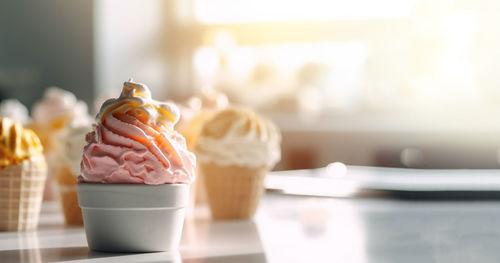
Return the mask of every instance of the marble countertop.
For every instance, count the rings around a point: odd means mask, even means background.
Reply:
[[[207,207],[198,207],[194,217],[186,219],[180,250],[173,252],[129,254],[100,253],[88,250],[83,227],[64,227],[58,202],[44,202],[39,229],[31,232],[0,232],[0,262],[188,262],[386,262],[499,262],[500,256],[500,201],[410,201],[381,198],[325,198],[298,196],[289,196],[267,192],[253,221],[210,221]]]

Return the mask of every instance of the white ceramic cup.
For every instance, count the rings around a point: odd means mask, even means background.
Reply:
[[[165,251],[177,249],[181,238],[185,209],[188,202],[189,192],[189,185],[181,184],[148,185],[140,184],[103,184],[77,183],[78,204],[82,209],[83,220],[88,244],[90,249],[99,251],[122,252],[144,252]]]

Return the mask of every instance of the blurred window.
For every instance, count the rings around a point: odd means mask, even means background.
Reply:
[[[196,86],[209,85],[227,93],[232,100],[275,112],[306,112],[316,114],[349,111],[370,111],[403,110],[415,112],[438,110],[471,110],[495,107],[500,99],[499,78],[494,71],[500,54],[496,47],[500,42],[500,34],[496,33],[500,21],[494,11],[500,4],[493,2],[435,0],[390,0],[322,1],[318,0],[298,1],[275,0],[271,1],[194,0],[191,7],[197,32],[203,36],[194,46],[191,65]]]

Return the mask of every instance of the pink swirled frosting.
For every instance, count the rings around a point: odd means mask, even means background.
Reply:
[[[125,82],[120,98],[107,100],[102,106],[98,114],[92,131],[86,135],[86,145],[84,149],[79,181],[87,183],[117,183],[148,184],[152,185],[176,183],[190,183],[194,180],[196,161],[194,154],[187,150],[185,139],[178,133],[173,128],[179,117],[179,111],[174,104],[156,101],[152,99],[149,89],[144,85],[130,81]]]

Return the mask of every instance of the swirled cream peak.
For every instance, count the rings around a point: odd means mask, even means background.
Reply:
[[[43,147],[37,135],[32,130],[24,128],[21,124],[8,118],[0,118],[0,168],[4,168],[11,165],[19,163],[26,159],[28,159],[33,156],[43,154]]]
[[[65,90],[54,87],[50,87],[46,91],[42,100],[38,102],[34,105],[32,114],[34,124],[38,126],[57,130],[62,128],[70,121],[74,118],[78,118],[87,114],[87,105],[82,101],[78,101],[73,93]]]
[[[158,126],[170,123],[173,125],[179,120],[179,111],[177,107],[171,103],[165,102],[159,102],[152,99],[149,89],[143,84],[137,83],[130,79],[129,81],[125,82],[120,97],[115,99],[110,99],[104,102],[97,116],[98,121],[103,121],[110,113],[120,113],[127,112],[134,115],[138,119],[144,123],[151,125]]]
[[[186,150],[186,143],[183,137],[172,128],[179,118],[179,112],[175,104],[159,102],[152,100],[150,90],[144,85],[130,80],[124,83],[123,89],[119,98],[110,99],[103,103],[92,132],[87,135],[81,165],[81,172],[80,181],[90,183],[136,183],[140,184],[191,183],[194,179],[194,173],[196,160],[194,154]]]
[[[205,123],[199,136],[195,147],[195,151],[200,161],[205,162],[213,162],[219,165],[224,166],[234,165],[252,167],[268,166],[270,168],[274,166],[281,158],[281,153],[280,149],[281,137],[279,130],[272,122],[260,116],[254,112],[248,109],[234,107],[230,107],[219,112],[211,119]]]

